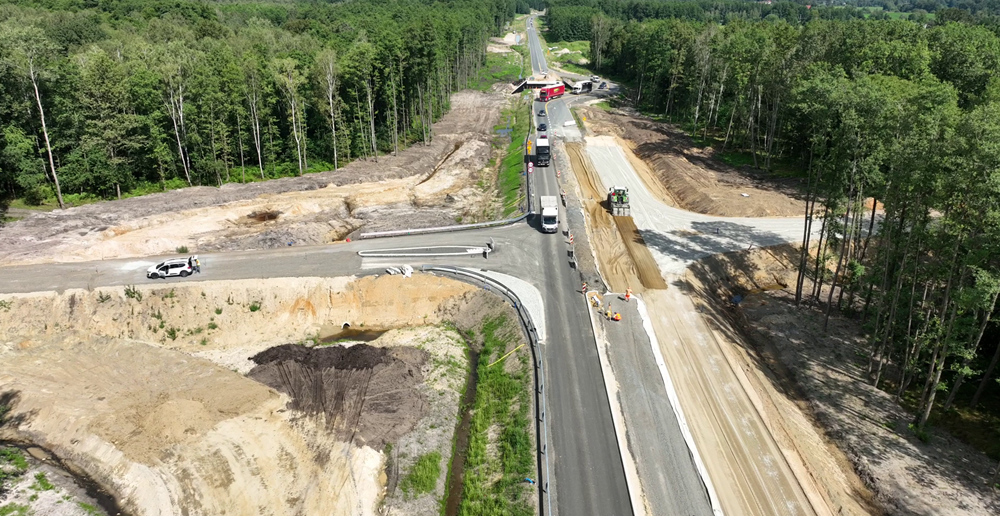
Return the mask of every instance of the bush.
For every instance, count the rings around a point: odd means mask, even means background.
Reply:
[[[179,254],[187,254],[189,251],[188,247],[184,246],[180,246],[176,248],[176,252]]]

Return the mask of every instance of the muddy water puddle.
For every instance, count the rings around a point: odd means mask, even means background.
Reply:
[[[469,350],[469,371],[465,391],[462,397],[461,404],[462,417],[455,435],[455,449],[449,472],[450,476],[447,480],[447,487],[446,516],[457,516],[463,493],[464,466],[467,455],[471,418],[478,382],[478,367],[479,353]]]

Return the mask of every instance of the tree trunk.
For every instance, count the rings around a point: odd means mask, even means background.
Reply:
[[[57,199],[60,209],[64,209],[65,206],[61,192],[61,188],[54,163],[54,159],[46,123],[43,105],[40,96],[38,85],[38,78],[32,61],[29,65],[29,73],[32,84],[37,105],[39,110],[40,120],[43,132],[50,168],[56,192]]]
[[[1000,343],[998,343],[997,348],[988,366],[984,372],[983,377],[969,405],[970,408],[974,409],[978,404],[983,393],[988,385],[990,378],[1000,359]]]

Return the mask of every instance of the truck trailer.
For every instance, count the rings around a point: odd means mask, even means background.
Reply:
[[[540,196],[541,214],[541,226],[543,231],[547,233],[554,233],[558,231],[558,202],[556,196]]]
[[[537,167],[545,167],[549,166],[551,155],[550,151],[551,149],[549,142],[547,138],[538,138],[535,142],[535,158],[534,162]]]
[[[539,97],[540,102],[546,102],[560,97],[565,94],[565,85],[561,84],[553,86],[545,87],[540,90]]]
[[[593,87],[593,83],[588,80],[581,80],[574,85],[572,90],[573,94],[577,94],[588,93],[592,91]]]

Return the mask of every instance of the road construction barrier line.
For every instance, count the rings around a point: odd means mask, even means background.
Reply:
[[[723,511],[712,482],[692,436],[677,394],[675,390],[653,329],[651,319],[645,304],[641,298],[636,296],[639,313],[643,323],[643,327],[649,338],[654,357],[664,383],[670,404],[676,416],[683,437],[688,447],[696,467],[707,491],[714,516],[723,516]]]
[[[380,250],[362,250],[357,252],[358,255],[364,257],[423,257],[446,256],[462,256],[480,254],[491,251],[485,246],[435,246],[433,247],[421,247],[399,248]],[[464,251],[448,252],[431,252],[427,253],[405,252],[424,249],[428,250],[441,249],[450,249],[460,248],[464,248]]]
[[[544,418],[545,410],[545,399],[543,388],[544,371],[539,347],[538,334],[530,315],[518,296],[501,282],[488,276],[467,269],[451,266],[422,265],[420,270],[446,273],[473,279],[485,286],[487,290],[494,288],[512,302],[527,335],[535,367],[535,384],[534,388],[536,412],[536,424],[541,427],[542,432],[535,432],[536,438],[536,458],[539,470],[539,480],[537,484],[539,491],[540,516],[552,513],[551,495],[549,490],[550,470],[547,447],[548,423]],[[545,467],[544,475],[540,474],[543,455]],[[545,505],[542,504],[543,494]]]

